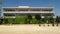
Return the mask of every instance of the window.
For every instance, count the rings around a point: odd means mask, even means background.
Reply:
[[[30,11],[40,11],[40,9],[34,8],[35,9],[30,9]]]
[[[4,16],[15,16],[15,14],[4,14]]]
[[[42,9],[42,11],[52,11],[54,9],[44,8],[46,9]]]
[[[28,11],[28,9],[24,8],[22,9],[18,9],[18,11]]]
[[[4,9],[4,11],[15,11],[15,9]]]

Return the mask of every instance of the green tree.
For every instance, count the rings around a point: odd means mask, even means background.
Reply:
[[[47,21],[47,19],[46,18],[42,18],[42,22],[45,24]]]
[[[4,24],[8,24],[8,18],[4,18],[3,22],[4,20]]]
[[[29,13],[27,16],[27,19],[26,19],[29,24],[31,24],[32,18],[32,17]]]
[[[34,16],[36,17],[35,18],[38,22],[38,24],[42,23],[41,19],[42,19],[40,15],[38,14]]]
[[[54,18],[53,17],[49,17],[49,23],[54,24]]]
[[[8,18],[8,24],[12,24],[13,22],[13,18]]]
[[[59,17],[59,25],[60,23],[60,15]]]
[[[54,26],[54,18],[53,17],[49,17],[49,23],[53,25],[51,26]]]
[[[46,16],[44,17],[46,21],[46,25],[47,23],[49,27],[50,22],[49,20],[49,16]]]
[[[56,21],[57,27],[58,25],[60,21],[60,20],[59,16],[56,16]]]
[[[44,16],[45,23],[49,24],[48,23],[48,19],[49,20],[48,16]]]
[[[14,23],[17,24],[24,24],[25,22],[25,17],[23,16],[16,16],[15,21]]]

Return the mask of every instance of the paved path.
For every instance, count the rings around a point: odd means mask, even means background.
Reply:
[[[50,26],[49,27],[47,26],[44,27],[44,26],[39,27],[38,25],[0,25],[0,34],[60,34],[60,25],[59,27],[55,26],[54,27]]]

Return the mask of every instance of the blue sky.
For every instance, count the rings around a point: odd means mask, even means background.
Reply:
[[[60,17],[60,3],[59,5],[60,1],[60,0],[3,0],[3,7],[9,6],[7,7],[12,6],[25,6],[38,7],[56,7],[54,8],[55,12],[55,15],[59,15]]]

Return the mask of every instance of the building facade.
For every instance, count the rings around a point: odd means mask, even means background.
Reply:
[[[39,14],[41,16],[54,16],[54,7],[34,7],[24,6],[20,6],[18,7],[3,7],[3,16],[9,16],[13,17],[17,16],[21,16],[25,15],[30,14],[34,16],[37,14]]]

